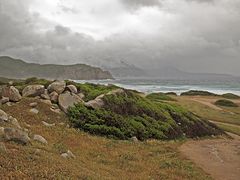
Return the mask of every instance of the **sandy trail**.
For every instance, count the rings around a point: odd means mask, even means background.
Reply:
[[[236,135],[230,135],[235,139],[227,139],[223,138],[219,139],[211,139],[201,140],[197,141],[191,140],[187,142],[180,147],[180,152],[182,152],[187,158],[191,160],[199,166],[206,172],[211,175],[214,179],[221,180],[239,180],[240,174],[240,137]]]

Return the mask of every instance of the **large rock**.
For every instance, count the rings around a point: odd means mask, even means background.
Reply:
[[[30,139],[27,132],[23,131],[19,129],[11,128],[4,128],[4,136],[5,140],[10,141],[11,141],[25,145],[30,141]]]
[[[18,90],[18,88],[17,90],[14,86],[10,86],[8,87],[4,87],[2,90],[2,96],[4,97],[8,97],[10,101],[16,102],[20,101],[22,97],[21,96]]]
[[[58,96],[59,96],[57,92],[53,91],[54,92],[51,92],[49,96],[50,96],[50,98],[51,102],[56,103],[58,103]]]
[[[62,93],[64,94],[59,95],[58,102],[61,110],[65,112],[66,113],[67,113],[67,109],[72,106],[74,106],[74,104],[77,104],[83,102],[81,98],[75,94],[73,94],[67,91],[68,92]]]
[[[55,91],[56,92],[59,94],[61,94],[65,89],[66,85],[65,81],[56,81],[52,83],[47,87],[49,88],[47,88],[49,93],[51,93]]]
[[[76,86],[72,85],[69,85],[65,88],[68,90],[72,93],[77,94],[78,90],[77,90]]]
[[[85,103],[85,106],[90,107],[94,109],[98,109],[103,107],[104,105],[103,97],[106,95],[103,95],[105,94],[101,95],[97,97],[93,100],[91,100]]]
[[[39,96],[44,93],[45,89],[43,85],[30,85],[26,87],[25,87],[22,92],[22,95],[25,97],[34,97]]]
[[[8,121],[8,116],[5,112],[0,109],[0,122],[3,121]]]
[[[124,93],[126,92],[122,89],[115,89],[117,90],[113,90],[109,92],[106,94],[104,94],[100,95],[93,100],[91,100],[85,103],[85,106],[90,107],[94,109],[98,109],[103,107],[104,106],[104,102],[103,100],[104,96],[109,95],[115,95]]]

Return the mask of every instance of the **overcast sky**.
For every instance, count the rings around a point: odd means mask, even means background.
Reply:
[[[29,62],[69,64],[76,63],[85,63],[97,66],[118,66],[120,61],[124,61],[130,64],[133,64],[144,69],[161,68],[167,66],[172,66],[185,71],[194,72],[201,72],[224,73],[240,75],[240,0],[0,0],[0,55],[7,55],[18,58],[21,58]]]

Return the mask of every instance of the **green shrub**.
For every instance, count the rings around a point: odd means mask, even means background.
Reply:
[[[177,93],[173,92],[168,92],[164,94],[168,95],[177,96]]]
[[[175,106],[160,102],[156,103],[146,98],[139,96],[135,93],[130,91],[125,91],[125,93],[117,94],[105,95],[103,99],[104,103],[104,107],[100,109],[93,109],[80,104],[76,105],[75,107],[69,108],[68,115],[73,126],[93,134],[105,136],[120,139],[128,139],[134,136],[141,140],[152,138],[157,139],[173,139],[182,137],[185,135],[188,137],[192,137],[216,134],[223,133],[216,126],[206,121],[201,120],[200,118],[185,110],[178,106]]]
[[[222,95],[223,98],[232,99],[239,99],[240,97],[240,96],[230,93],[227,93]]]
[[[215,105],[221,106],[232,107],[237,107],[239,106],[235,103],[229,100],[221,99],[222,100],[217,100],[215,103]]]
[[[152,93],[146,96],[146,98],[147,98],[154,101],[176,101],[176,100],[169,96],[163,93]]]
[[[181,93],[181,96],[217,96],[219,95],[206,91],[201,91],[195,90],[191,90],[186,92]]]
[[[108,93],[109,92],[113,90],[118,88],[117,86],[113,85],[106,86],[104,85],[100,85],[88,83],[82,84],[71,81],[66,81],[67,83],[67,85],[69,85],[71,84],[76,86],[78,90],[79,91],[83,93],[85,95],[84,100],[85,101],[93,100],[94,99],[98,96],[102,94]]]

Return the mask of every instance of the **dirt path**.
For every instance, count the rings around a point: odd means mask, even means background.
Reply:
[[[229,139],[211,139],[195,141],[192,140],[187,142],[180,147],[180,152],[182,152],[186,157],[194,162],[206,172],[211,175],[214,179],[219,180],[239,180],[240,174],[240,137],[236,135],[230,135],[234,138],[233,140]]]

